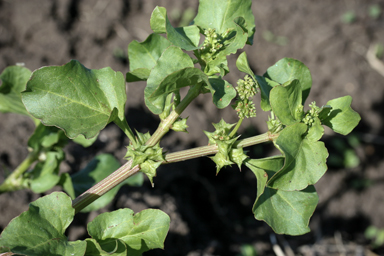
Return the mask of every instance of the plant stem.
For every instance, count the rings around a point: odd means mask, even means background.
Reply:
[[[132,161],[129,161],[126,163],[113,173],[73,200],[72,205],[76,213],[80,211],[88,205],[131,176],[137,173],[140,169],[139,164],[131,168]],[[161,164],[166,164],[183,161],[200,157],[216,154],[218,151],[217,145],[209,145],[207,146],[199,147],[168,154],[165,157],[166,161]],[[263,134],[238,141],[233,146],[237,148],[242,147],[246,147],[270,141],[276,140],[279,134],[272,134],[269,132]]]
[[[22,184],[22,174],[26,172],[31,165],[31,164],[37,160],[37,158],[36,154],[30,153],[29,154],[19,166],[10,174],[0,186],[0,193],[18,190],[24,188]]]
[[[241,125],[244,119],[245,118],[240,118],[235,127],[231,132],[229,135],[230,139],[231,138],[234,136]]]
[[[150,139],[146,142],[146,145],[153,146],[157,144],[160,140],[169,130],[174,122],[178,119],[180,115],[185,109],[200,93],[200,92],[202,85],[198,84],[199,85],[195,85],[190,88],[187,94],[183,99],[177,106],[169,115],[168,117],[161,121],[156,131],[152,135]]]
[[[128,161],[118,169],[114,172],[98,183],[89,189],[73,200],[72,205],[75,209],[75,213],[77,213],[91,203],[103,195],[122,182],[129,177],[135,174],[140,170],[139,165],[137,165],[131,168],[132,161]]]

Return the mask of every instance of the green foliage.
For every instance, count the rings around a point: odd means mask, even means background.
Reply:
[[[357,18],[355,12],[353,11],[348,11],[344,13],[341,17],[341,21],[346,24],[351,24],[355,22]]]
[[[109,213],[101,214],[88,224],[88,233],[93,238],[83,241],[79,241],[72,242],[68,241],[64,233],[73,220],[75,211],[72,207],[71,199],[63,193],[55,192],[31,203],[28,211],[25,212],[11,221],[1,234],[0,241],[0,252],[10,252],[25,255],[108,255],[112,252],[116,255],[140,255],[144,252],[156,248],[163,248],[163,243],[169,228],[170,219],[166,214],[158,210],[145,210],[135,215],[131,209],[122,209]]]
[[[84,241],[69,242],[64,233],[76,212],[96,210],[108,204],[122,185],[142,185],[143,175],[130,176],[140,170],[147,175],[152,184],[160,164],[209,155],[216,164],[216,174],[225,166],[236,164],[240,169],[244,164],[255,174],[257,187],[256,199],[252,210],[256,219],[265,221],[278,234],[300,235],[309,232],[308,224],[319,199],[313,185],[326,173],[328,152],[323,142],[319,141],[324,133],[324,125],[343,135],[349,134],[359,123],[360,117],[351,107],[351,97],[347,96],[331,100],[320,108],[313,101],[306,110],[305,103],[312,85],[310,70],[301,61],[285,58],[272,65],[262,76],[254,74],[243,51],[236,60],[237,69],[246,74],[235,89],[224,77],[230,72],[227,57],[253,42],[255,25],[251,7],[252,1],[210,0],[201,0],[198,12],[191,25],[177,28],[171,25],[165,7],[156,7],[151,16],[150,25],[153,31],[144,42],[132,41],[128,47],[129,71],[124,79],[122,74],[107,67],[99,70],[88,69],[74,59],[63,66],[44,67],[33,72],[19,67],[9,67],[0,76],[3,84],[0,90],[0,111],[28,115],[40,120],[28,143],[30,155],[0,186],[0,192],[29,188],[39,194],[59,184],[74,200],[63,194],[55,192],[32,203],[29,210],[13,220],[3,232],[0,241],[0,251],[32,255],[139,255],[148,250],[162,247],[169,228],[169,216],[158,210],[145,210],[135,215],[130,209],[121,209],[114,212],[101,214],[88,224],[89,238]],[[160,145],[161,138],[171,129],[186,132],[187,118],[180,117],[185,108],[197,97],[205,93],[212,93],[212,103],[219,109],[227,107],[236,98],[233,108],[238,112],[239,119],[237,124],[229,124],[222,120],[214,125],[215,131],[205,133],[210,141],[208,146],[165,155]],[[104,154],[97,156],[82,170],[70,176],[67,172],[59,175],[59,166],[64,157],[63,148],[69,141],[67,137],[84,146],[90,146],[100,131],[112,121],[119,126],[130,140],[125,157],[129,161],[122,166],[113,156]],[[124,110],[126,99],[125,82],[145,81],[144,100],[149,110],[161,119],[158,128],[153,134],[133,133],[126,121]],[[256,117],[254,98],[259,91],[261,110],[270,112],[266,133],[241,140],[237,132],[244,118]],[[250,160],[243,148],[271,140],[282,154],[276,156]],[[181,97],[180,90],[189,86],[186,96]],[[246,255],[255,255],[251,249]]]
[[[382,247],[384,244],[384,229],[381,229],[374,226],[370,226],[365,230],[364,234],[367,239],[372,240],[371,245],[374,248]]]
[[[271,157],[273,158],[253,159],[246,162],[246,166],[254,173],[257,179],[257,195],[253,210],[256,219],[263,220],[272,227],[275,232],[280,234],[299,235],[309,232],[308,223],[309,225],[309,219],[312,215],[318,202],[318,197],[314,187],[310,186],[303,190],[299,191],[286,191],[278,189],[274,189],[267,186],[268,179],[280,172],[284,162],[284,157]]]
[[[29,116],[29,114],[26,110],[20,98],[20,94],[25,88],[25,86],[31,74],[30,70],[26,68],[18,66],[10,66],[5,69],[0,75],[0,80],[2,80],[2,84],[0,88],[0,111],[5,113],[8,112],[20,114]]]

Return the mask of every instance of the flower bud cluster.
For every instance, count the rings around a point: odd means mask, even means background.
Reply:
[[[207,28],[209,29],[205,30],[204,34],[206,37],[202,47],[201,50],[204,51],[206,50],[213,54],[215,53],[223,47],[223,46],[220,39],[221,37],[215,31],[215,29]]]
[[[246,118],[255,117],[256,115],[256,110],[255,106],[253,102],[250,98],[254,96],[258,91],[258,86],[250,76],[246,75],[243,81],[241,78],[237,83],[238,85],[236,88],[238,94],[238,98],[234,106],[233,106],[236,111],[237,111],[239,118]]]
[[[309,106],[310,106],[310,110],[307,113],[303,119],[303,122],[308,125],[311,126],[315,123],[315,118],[317,118],[320,110],[320,108],[316,106],[316,102],[312,102]]]
[[[239,117],[240,118],[245,118],[256,117],[256,109],[254,104],[251,100],[245,99],[244,100],[238,101],[236,101],[236,103],[235,110],[236,110]]]
[[[247,99],[254,96],[258,91],[258,86],[249,75],[245,75],[244,80],[240,79],[239,79],[237,83],[238,85],[236,89],[241,100]]]

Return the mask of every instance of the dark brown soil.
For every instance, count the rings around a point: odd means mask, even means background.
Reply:
[[[362,121],[348,140],[327,130],[324,140],[330,152],[329,170],[316,186],[321,201],[311,221],[312,233],[299,237],[277,236],[278,244],[284,249],[284,242],[288,243],[296,255],[371,255],[369,250],[384,255],[384,247],[372,248],[364,235],[365,229],[371,225],[384,229],[384,159],[384,133],[383,114],[384,78],[367,61],[366,54],[370,46],[377,43],[384,44],[384,13],[376,19],[369,16],[367,10],[374,3],[384,8],[384,0],[311,1],[307,0],[288,0],[282,1],[256,0],[253,6],[257,29],[253,46],[245,47],[252,69],[258,74],[263,74],[267,68],[283,57],[299,59],[310,68],[313,78],[313,86],[308,102],[315,101],[321,105],[334,98],[346,95],[353,96],[352,107],[362,115]],[[251,210],[256,192],[255,176],[248,170],[224,169],[216,178],[214,165],[207,157],[186,162],[161,167],[152,189],[147,181],[142,188],[124,187],[110,206],[95,213],[77,215],[68,232],[70,239],[84,239],[86,235],[85,225],[99,213],[125,207],[138,211],[147,208],[160,208],[171,216],[171,228],[165,243],[165,251],[155,250],[144,255],[237,255],[244,244],[254,245],[260,255],[273,255],[273,232],[266,224],[254,220]],[[33,0],[0,0],[0,72],[6,67],[21,62],[31,70],[48,65],[62,65],[75,58],[89,68],[96,69],[108,66],[124,73],[130,69],[125,55],[128,43],[133,40],[143,41],[150,33],[149,16],[156,5],[165,6],[169,13],[197,7],[199,1],[165,0],[116,0],[112,1],[72,0],[43,1]],[[209,97],[205,95],[186,110],[184,116],[188,116],[189,134],[171,133],[165,137],[162,146],[171,152],[196,146],[207,145],[207,140],[201,129],[212,131],[211,122],[217,122],[223,117],[228,122],[236,122],[236,116],[232,109],[216,110]],[[0,113],[0,182],[6,173],[15,168],[27,155],[26,143],[33,130],[33,123],[26,117]],[[62,171],[73,172],[83,167],[94,155],[104,152],[111,153],[121,160],[124,155],[127,141],[115,125],[110,125],[101,133],[97,142],[86,150],[72,143],[66,148],[67,160],[62,165]],[[141,132],[155,131],[159,119],[146,110],[143,102],[144,83],[128,84],[127,118],[130,125]],[[11,219],[27,209],[28,203],[40,197],[26,190],[0,195],[0,231]],[[244,131],[251,136],[266,131],[266,115],[258,108],[258,118],[244,122]],[[361,163],[347,169],[343,163],[345,149],[353,150]],[[255,158],[272,154],[274,150],[270,144],[249,149]],[[340,17],[348,11],[355,11],[356,21],[350,24],[342,22]],[[242,75],[235,71],[228,75],[228,80],[234,84]],[[357,137],[359,143],[353,147],[347,142]],[[267,33],[274,36],[267,40]]]

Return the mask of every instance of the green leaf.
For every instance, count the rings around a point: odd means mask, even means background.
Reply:
[[[213,95],[213,103],[220,109],[227,107],[236,96],[237,95],[236,91],[232,85],[225,80],[224,80],[220,77],[211,77],[213,78],[209,78],[209,82],[213,89],[211,92]]]
[[[174,46],[168,47],[157,61],[157,63],[151,71],[150,75],[147,81],[147,85],[144,91],[145,99],[145,103],[152,113],[156,114],[160,114],[163,110],[167,94],[161,97],[157,97],[155,101],[149,99],[153,93],[157,90],[162,81],[169,75],[175,72],[185,68],[194,68],[193,62],[191,58],[179,48]]]
[[[150,69],[146,68],[139,68],[132,71],[126,73],[126,82],[127,82],[146,81],[148,78],[150,74]]]
[[[334,131],[343,135],[349,134],[357,125],[361,119],[360,115],[356,112],[350,107],[352,100],[352,96],[346,96],[338,98],[328,101],[326,105],[332,106],[332,110],[325,108],[320,112],[319,117],[322,123],[327,126],[334,130]]]
[[[103,249],[100,245],[95,239],[86,239],[87,245],[86,251],[84,255],[85,256],[126,256],[127,254],[127,249],[125,243],[121,241],[118,239],[116,239],[108,243],[103,243]]]
[[[156,33],[163,34],[161,33],[166,33],[166,29],[167,13],[165,8],[163,7],[159,7],[157,6],[154,10],[151,15],[150,24],[152,30]]]
[[[308,226],[310,217],[312,216],[318,202],[318,196],[314,187],[315,186],[309,186],[305,189],[300,191],[287,191],[277,190],[266,187],[264,192],[256,202],[253,207],[253,211],[256,219],[265,221],[277,234],[284,234],[296,236],[297,235],[301,235],[309,232],[310,230]]]
[[[272,109],[275,114],[284,125],[290,125],[297,122],[302,120],[296,120],[296,110],[301,106],[302,98],[301,89],[300,84],[298,80],[294,80],[289,82],[286,86],[280,85],[274,87],[270,92],[270,102]]]
[[[326,160],[328,156],[328,152],[323,142],[318,141],[314,141],[305,137],[307,130],[307,125],[302,123],[298,123],[286,127],[280,134],[275,142],[278,147],[283,153],[285,157],[284,167],[279,171],[269,180],[268,185],[269,187],[286,191],[301,190],[310,185],[314,184],[323,176],[327,169]]]
[[[283,84],[287,82],[295,79],[299,80],[301,86],[302,94],[302,100],[301,104],[303,105],[309,94],[312,85],[312,81],[311,74],[308,68],[301,62],[297,60],[289,58],[283,58],[276,63],[272,66],[268,68],[264,76],[265,77],[274,81],[280,84]]]
[[[33,72],[32,76],[27,84],[27,88],[22,94],[22,100],[28,110],[34,117],[40,119],[46,126],[56,126],[64,130],[66,134],[69,138],[73,138],[81,134],[86,138],[91,138],[95,136],[111,121],[117,122],[120,128],[124,129],[121,124],[125,123],[124,108],[126,99],[125,86],[125,80],[123,76],[120,72],[114,72],[110,67],[97,70],[91,70],[86,68],[77,61],[73,60],[63,66],[56,66],[44,67]]]
[[[228,41],[229,44],[225,46],[223,50],[218,53],[217,58],[221,56],[227,56],[227,55],[236,53],[238,49],[242,49],[245,45],[248,38],[248,34],[247,25],[245,19],[242,17],[238,17],[233,20],[233,22],[235,25],[234,30],[235,28],[236,33],[234,37],[230,38]],[[223,43],[226,44],[226,42]]]
[[[0,88],[0,111],[5,113],[9,112],[14,113],[30,116],[26,110],[21,100],[21,93],[25,88],[28,81],[31,75],[31,71],[26,68],[18,66],[8,66],[0,75],[0,80],[2,80],[2,84]]]
[[[148,95],[146,99],[151,102],[162,110],[164,110],[165,104],[165,97],[171,93],[178,92],[181,88],[198,84],[202,83],[208,85],[210,85],[207,75],[198,68],[191,67],[187,67],[174,72],[163,79],[154,91],[153,91],[151,95]],[[160,102],[163,104],[156,104],[156,102]]]
[[[255,20],[251,9],[252,1],[250,0],[237,1],[229,0],[201,0],[199,6],[198,13],[193,22],[193,23],[200,27],[205,29],[212,28],[216,29],[216,33],[217,32],[221,34],[230,29],[236,29],[236,25],[233,21],[236,19],[234,18],[243,17],[247,25],[248,34],[247,36],[248,38],[247,43],[252,45],[253,41],[253,37],[255,30]]]
[[[314,124],[309,128],[308,133],[306,137],[307,139],[312,141],[316,141],[320,140],[324,133],[324,127],[322,126],[320,120],[316,116]]]
[[[299,235],[306,233],[310,231],[308,227],[309,220],[313,213],[318,202],[318,198],[315,190],[313,186],[309,186],[305,190],[299,191],[291,191],[289,192],[266,187],[267,179],[275,174],[284,165],[284,158],[279,156],[260,159],[253,159],[246,161],[246,166],[254,172],[257,180],[257,196],[252,210],[256,219],[264,221],[278,234]]]
[[[130,43],[128,47],[128,56],[130,68],[131,72],[128,72],[126,78],[127,82],[132,82],[136,81],[147,80],[149,76],[151,69],[155,66],[157,61],[161,55],[171,44],[167,39],[157,34],[150,34],[144,42],[140,43],[135,40]]]
[[[42,124],[39,122],[34,132],[31,136],[28,141],[28,147],[34,151],[37,154],[42,151],[48,151],[52,149],[54,147],[63,147],[67,144],[68,138],[64,135],[63,131],[59,129],[56,127],[52,127],[46,126]]]
[[[194,25],[185,27],[175,28],[172,26],[167,16],[167,12],[165,8],[157,6],[152,13],[150,23],[152,30],[156,33],[166,33],[168,39],[172,44],[181,48],[185,50],[189,51],[197,49],[200,39],[200,31],[198,27]]]
[[[255,174],[257,181],[257,192],[256,199],[255,203],[256,203],[260,196],[263,194],[269,177],[271,177],[280,169],[281,169],[284,163],[284,157],[278,156],[273,156],[275,157],[271,157],[260,159],[250,159],[245,162],[245,165]]]
[[[119,162],[116,158],[109,154],[100,154],[90,161],[86,167],[79,172],[74,174],[71,178],[76,198],[78,196],[105,178],[121,166]],[[99,209],[105,206],[112,201],[120,188],[125,184],[130,185],[140,186],[143,182],[143,178],[141,174],[129,178],[120,184],[92,203],[82,210],[82,212],[87,212]],[[71,191],[67,191],[68,194],[71,194]]]
[[[50,256],[63,255],[67,256],[74,255],[84,255],[86,248],[86,241],[81,241],[69,242],[64,234],[65,231],[74,218],[75,211],[72,207],[72,201],[68,196],[60,192],[55,192],[40,198],[30,204],[28,211],[24,212],[19,216],[13,219],[3,231],[0,240],[0,249],[7,249],[14,253],[32,256],[45,255]]]
[[[31,176],[30,182],[30,186],[31,190],[35,193],[42,193],[54,187],[60,180],[60,176],[58,175],[60,167],[60,163],[65,159],[65,154],[61,149],[56,152],[47,152],[44,154],[46,158],[44,161],[38,163],[34,168],[31,173],[27,174]]]
[[[60,180],[57,185],[58,185],[62,186],[64,191],[72,198],[70,199],[75,199],[76,197],[74,189],[72,182],[72,180],[69,174],[67,173],[62,173],[60,176]]]
[[[90,146],[97,140],[97,136],[94,137],[90,139],[86,139],[83,135],[79,135],[79,136],[73,139],[73,143],[74,142],[84,147],[85,148]]]
[[[272,109],[270,105],[270,101],[269,96],[270,98],[270,92],[272,89],[274,87],[280,84],[267,78],[256,75],[255,78],[260,88],[261,96],[261,101],[260,105],[263,111],[269,111]]]
[[[88,224],[88,233],[103,247],[106,243],[110,243],[118,239],[126,244],[128,250],[127,255],[141,255],[142,253],[155,248],[163,248],[165,238],[169,229],[170,220],[169,216],[160,210],[150,209],[144,210],[136,214],[131,209],[120,209],[113,212],[109,212],[101,214]]]
[[[219,56],[215,56],[217,57],[213,60],[208,62],[205,67],[204,70],[204,71],[207,75],[212,76],[216,74],[220,74],[222,77],[229,73],[228,63],[227,59],[225,55],[221,55]]]
[[[239,71],[243,72],[249,75],[253,78],[255,77],[255,76],[249,65],[246,52],[242,52],[237,59],[236,63],[236,67],[237,67]]]

